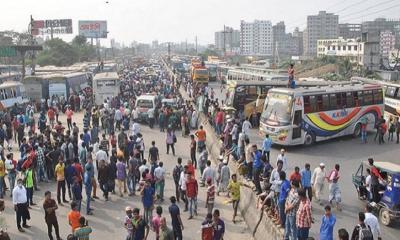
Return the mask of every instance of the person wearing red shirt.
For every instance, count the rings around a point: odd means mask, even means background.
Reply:
[[[67,121],[68,129],[70,130],[72,127],[72,118],[73,112],[70,107],[68,107],[65,113],[67,117]]]
[[[291,174],[289,180],[290,178],[291,183],[293,181],[297,181],[297,182],[301,183],[301,176],[299,167],[296,166],[295,169],[295,171]]]
[[[195,168],[192,161],[190,160],[188,160],[187,164],[187,168],[188,174],[193,175],[194,179],[195,177]]]
[[[192,219],[193,217],[193,211],[196,216],[197,216],[197,201],[198,189],[198,185],[197,181],[194,176],[195,175],[190,174],[189,173],[187,177],[186,188],[186,193],[189,203],[189,209],[190,217],[187,219]]]
[[[204,221],[203,221],[201,226],[202,230],[202,240],[213,240],[213,236],[214,230],[213,225],[212,214],[210,213],[208,213]]]
[[[75,169],[75,173],[80,185],[80,186],[82,190],[83,174],[83,169],[80,163],[79,164],[79,160],[77,157],[74,161],[73,168]]]
[[[216,131],[217,135],[220,135],[222,131],[222,128],[224,120],[224,112],[219,108],[218,107],[217,112],[215,117]]]
[[[51,127],[53,128],[54,126],[55,116],[55,112],[52,107],[50,107],[47,113]]]

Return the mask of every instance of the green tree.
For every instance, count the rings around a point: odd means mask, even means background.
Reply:
[[[78,60],[81,61],[88,61],[96,58],[96,49],[87,42],[87,38],[83,36],[79,36],[78,34],[72,41],[72,46],[77,50],[78,54]]]
[[[40,52],[37,58],[37,63],[40,65],[46,65],[67,66],[73,64],[79,60],[79,54],[78,49],[67,43],[59,38],[55,38],[44,43],[44,51]]]
[[[345,59],[339,62],[338,67],[339,73],[344,79],[348,79],[351,78],[353,72],[353,68],[352,64],[348,58]]]

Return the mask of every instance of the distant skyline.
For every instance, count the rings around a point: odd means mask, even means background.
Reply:
[[[292,32],[294,28],[299,27],[302,31],[306,25],[307,15],[314,15],[321,11],[331,12],[339,15],[339,22],[360,23],[367,20],[372,20],[379,17],[392,18],[400,18],[400,5],[398,0],[362,0],[304,0],[290,1],[268,0],[152,0],[107,0],[81,0],[2,0],[1,4],[2,12],[0,16],[0,31],[8,30],[27,31],[30,15],[38,20],[71,18],[73,22],[73,36],[63,35],[55,35],[68,41],[78,34],[77,24],[79,20],[108,20],[108,40],[102,40],[102,44],[109,44],[111,38],[128,45],[133,41],[151,43],[154,39],[160,42],[179,42],[184,41],[193,42],[196,35],[200,44],[214,44],[214,32],[222,30],[224,25],[239,29],[241,20],[250,21],[257,20],[270,20],[274,24],[280,21],[284,21],[287,27],[287,31]]]

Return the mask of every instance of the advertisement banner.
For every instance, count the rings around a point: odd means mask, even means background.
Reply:
[[[57,34],[71,34],[73,33],[72,28],[72,19],[55,19],[53,20],[37,20],[33,21],[32,32],[33,35],[38,35]]]
[[[85,36],[87,38],[107,38],[107,21],[82,21],[80,20],[78,24],[79,31],[79,35]]]

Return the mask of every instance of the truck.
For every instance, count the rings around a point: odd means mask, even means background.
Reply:
[[[209,80],[209,73],[203,62],[197,61],[199,60],[192,60],[191,69],[190,74],[191,72],[191,81],[192,79],[193,83],[204,84],[208,84]]]

